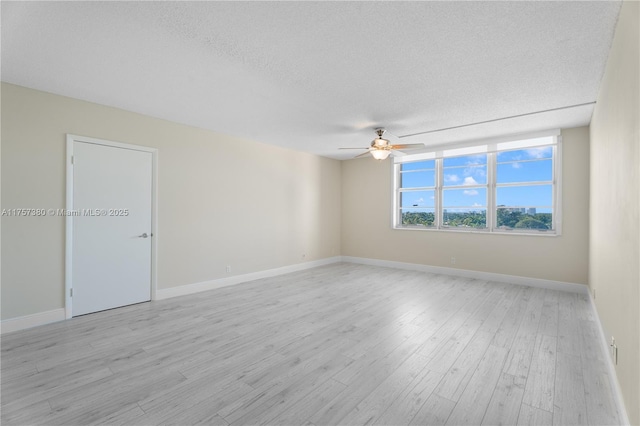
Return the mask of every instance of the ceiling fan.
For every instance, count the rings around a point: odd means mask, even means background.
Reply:
[[[399,149],[423,148],[424,144],[398,144],[394,145],[390,144],[389,140],[385,139],[382,137],[386,130],[382,128],[374,129],[378,137],[373,140],[368,148],[338,148],[341,149],[357,149],[361,150],[364,149],[368,151],[353,158],[365,157],[369,152],[376,160],[385,160],[393,152],[400,153]]]

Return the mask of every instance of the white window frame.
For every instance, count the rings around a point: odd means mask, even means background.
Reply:
[[[393,192],[392,201],[392,228],[399,230],[435,231],[452,232],[483,233],[506,235],[558,236],[562,234],[562,140],[560,130],[549,130],[549,131],[469,142],[431,147],[420,153],[395,157],[392,169]],[[444,186],[444,176],[443,163],[445,158],[487,153],[486,171],[487,177],[487,184],[472,185],[473,187],[486,188],[486,228],[447,227],[443,225],[443,190],[450,189],[470,188],[470,186]],[[552,184],[552,230],[520,229],[501,229],[497,227],[497,211],[496,196],[498,187],[513,186],[542,185]],[[435,203],[434,210],[435,225],[430,227],[422,226],[406,226],[401,224],[401,215],[400,194],[407,191],[400,187],[401,164],[425,160],[435,160],[435,188],[412,188],[408,191],[434,190]],[[498,185],[496,181],[497,169],[497,153],[541,146],[552,146],[552,181],[521,182]],[[544,144],[543,138],[552,140]]]

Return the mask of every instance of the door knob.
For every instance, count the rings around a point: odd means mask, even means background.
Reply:
[[[142,233],[144,234],[137,236],[140,238],[148,238],[148,234],[146,233]]]

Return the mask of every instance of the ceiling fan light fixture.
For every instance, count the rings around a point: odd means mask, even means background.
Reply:
[[[384,160],[389,157],[390,153],[392,153],[388,150],[384,149],[379,149],[375,150],[371,150],[371,155],[377,160]]]
[[[385,139],[381,138],[377,138],[372,141],[372,146],[381,147],[385,147],[389,145],[389,141]]]
[[[374,130],[378,136],[377,138],[372,141],[372,146],[379,147],[385,147],[389,145],[389,141],[383,138],[383,136],[386,131],[386,130],[382,128],[378,128]]]

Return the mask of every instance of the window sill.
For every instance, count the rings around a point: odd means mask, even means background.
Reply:
[[[538,232],[532,232],[508,230],[495,230],[491,231],[488,229],[471,229],[449,228],[437,228],[402,226],[393,226],[393,230],[406,231],[424,231],[433,232],[456,233],[478,234],[495,235],[512,235],[523,236],[546,237],[557,237],[562,235],[556,231]]]

